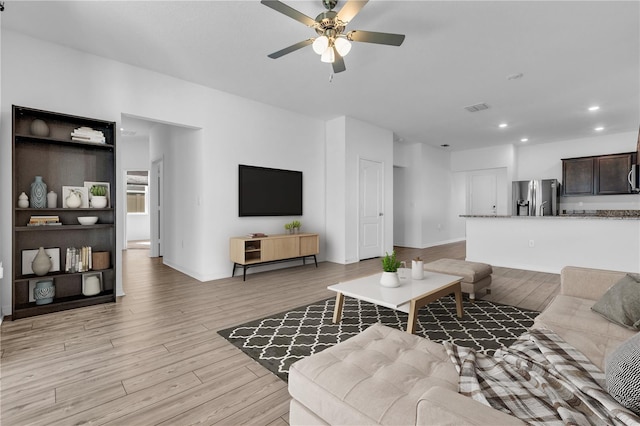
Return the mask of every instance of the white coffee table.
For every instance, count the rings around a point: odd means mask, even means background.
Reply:
[[[462,277],[424,271],[424,280],[411,280],[411,270],[407,269],[404,275],[410,278],[403,278],[399,287],[391,288],[385,287],[380,284],[381,273],[376,274],[328,286],[328,289],[337,292],[334,313],[333,322],[337,323],[341,321],[344,299],[344,295],[396,310],[409,314],[407,328],[407,332],[413,334],[415,330],[418,311],[422,307],[446,295],[455,294],[457,315],[461,319],[463,315],[463,308],[461,286]]]

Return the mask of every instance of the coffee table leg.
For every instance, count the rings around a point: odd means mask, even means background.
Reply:
[[[344,296],[341,292],[337,292],[334,310],[333,323],[337,323],[341,321],[342,312],[343,308],[344,300]]]
[[[461,318],[463,317],[463,301],[461,289],[461,285],[459,282],[454,292],[455,293],[456,305],[457,315],[460,319]]]
[[[417,306],[417,299],[416,301],[415,299],[411,301],[410,306],[410,311],[408,316],[407,329],[407,333],[412,334],[416,333],[415,332],[416,325],[417,321],[417,315],[420,308],[420,306]]]

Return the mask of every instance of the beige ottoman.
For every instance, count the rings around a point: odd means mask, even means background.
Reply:
[[[424,270],[463,277],[461,283],[462,293],[469,293],[469,298],[471,302],[475,302],[475,294],[482,289],[486,289],[486,293],[489,294],[490,290],[492,269],[491,265],[483,263],[466,261],[457,259],[448,259],[444,258],[436,261],[424,264]]]
[[[294,363],[289,370],[288,388],[292,399],[290,407],[290,425],[369,425],[373,424],[408,425],[418,424],[416,407],[426,392],[437,386],[457,393],[458,374],[443,345],[378,323],[359,334],[330,348]]]

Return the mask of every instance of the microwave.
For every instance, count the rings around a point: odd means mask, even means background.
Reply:
[[[633,164],[628,175],[628,182],[631,188],[631,193],[640,193],[640,164]]]

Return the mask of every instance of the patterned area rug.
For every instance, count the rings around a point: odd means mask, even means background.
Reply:
[[[378,322],[405,331],[408,315],[394,310],[351,298],[345,297],[342,322],[338,324],[332,324],[335,299],[329,299],[220,331],[220,335],[284,380],[288,378],[289,367],[293,362],[332,346],[359,333],[373,324]],[[416,334],[438,342],[449,341],[458,345],[475,348],[479,351],[490,355],[501,346],[509,346],[532,325],[537,312],[480,300],[473,305],[465,301],[463,319],[456,317],[455,299],[449,295],[429,304],[419,312]]]

